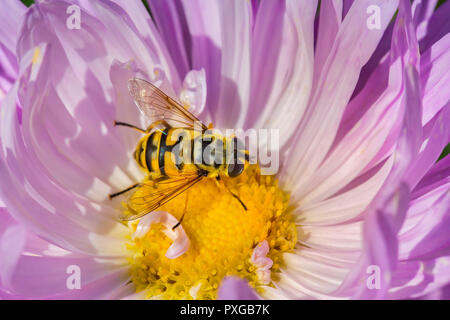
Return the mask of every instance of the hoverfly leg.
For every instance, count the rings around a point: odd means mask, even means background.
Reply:
[[[181,218],[176,224],[176,226],[175,224],[172,228],[172,230],[174,230],[181,225],[181,223],[184,217],[184,212]]]
[[[187,210],[187,207],[189,195],[189,190],[187,193],[186,191],[186,196],[185,207],[184,211],[180,219],[176,225],[172,227],[172,230],[174,230],[180,225],[183,220]]]
[[[246,206],[243,202],[239,197],[239,196],[233,193],[226,185],[222,179],[220,179],[220,176],[217,176],[216,178],[216,182],[219,186],[220,182],[219,184],[219,180],[225,189],[227,189],[234,198],[237,199],[244,209],[246,211],[247,211],[247,207]]]
[[[114,193],[108,195],[111,201],[114,197],[115,197],[127,192],[135,188],[140,184],[137,183],[121,191]]]

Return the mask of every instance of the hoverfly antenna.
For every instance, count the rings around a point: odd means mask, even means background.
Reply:
[[[134,125],[123,122],[118,121],[114,120],[114,126],[123,126],[127,127],[132,128],[142,133],[146,133],[146,131],[141,128],[138,127]]]

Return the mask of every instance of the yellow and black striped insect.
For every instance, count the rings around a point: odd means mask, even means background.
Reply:
[[[119,192],[109,195],[112,198],[134,189],[135,193],[128,200],[128,213],[120,218],[123,220],[134,220],[152,212],[205,178],[214,178],[220,186],[224,187],[237,199],[245,210],[248,210],[239,197],[225,187],[222,177],[237,177],[242,173],[248,164],[249,156],[242,143],[235,137],[227,137],[211,132],[211,127],[204,124],[185,108],[162,91],[147,81],[137,78],[129,79],[128,88],[138,107],[149,120],[153,121],[146,130],[142,129],[131,124],[116,121],[115,125],[127,126],[136,129],[144,135],[140,140],[133,155],[137,163],[148,175],[148,179]],[[179,222],[174,228],[181,224],[182,217]]]

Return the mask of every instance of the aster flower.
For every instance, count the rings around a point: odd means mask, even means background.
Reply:
[[[27,10],[20,2],[2,1],[0,13],[0,200],[0,294],[6,298],[81,298],[88,299],[151,298],[180,299],[247,298],[301,299],[320,298],[383,298],[438,297],[437,291],[450,283],[449,185],[450,157],[436,162],[450,138],[448,20],[450,1],[435,10],[436,1],[325,1],[317,12],[317,1],[149,1],[152,19],[140,1],[108,1],[40,1]],[[140,134],[112,126],[115,119],[143,126],[149,125],[137,110],[127,88],[128,79],[138,76],[147,79],[182,102],[206,123],[212,122],[217,128],[279,128],[281,170],[275,175],[262,175],[257,165],[250,166],[240,177],[226,181],[248,207],[246,213],[229,193],[221,192],[213,182],[205,180],[191,189],[188,207],[184,196],[177,197],[156,211],[135,222],[122,223],[116,218],[124,210],[121,199],[110,200],[107,196],[145,178],[132,156]],[[178,230],[170,229],[186,209],[187,214]],[[379,10],[379,15],[369,24],[370,15]],[[262,138],[260,149],[269,142]]]

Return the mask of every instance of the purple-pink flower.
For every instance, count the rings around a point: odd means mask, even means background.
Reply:
[[[148,1],[152,17],[140,1],[38,1],[29,8],[13,0],[0,2],[0,299],[107,299],[170,298],[367,299],[448,298],[450,281],[450,156],[437,160],[450,139],[450,47],[449,0],[436,9],[437,0],[334,0],[317,2],[308,0],[264,1]],[[116,119],[144,127],[148,125],[128,92],[128,79],[142,77],[178,100],[207,124],[212,122],[216,128],[275,129],[279,132],[280,169],[275,176],[262,176],[253,166],[231,187],[250,207],[245,214],[228,193],[215,191],[215,184],[199,184],[180,228],[171,230],[188,200],[179,200],[135,222],[122,223],[117,217],[124,209],[120,200],[110,200],[107,195],[145,179],[133,156],[140,134],[112,125]],[[260,149],[270,143],[262,138]]]

